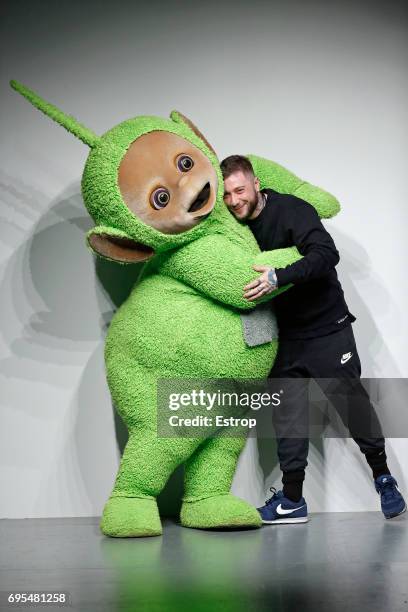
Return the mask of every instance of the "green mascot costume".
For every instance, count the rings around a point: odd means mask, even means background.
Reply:
[[[106,340],[105,355],[107,378],[113,401],[130,434],[112,492],[103,510],[101,529],[104,534],[116,537],[160,536],[162,529],[156,499],[175,468],[183,463],[185,468],[185,490],[181,512],[181,525],[194,528],[258,527],[262,523],[255,507],[229,493],[238,458],[245,443],[245,437],[159,437],[157,431],[157,384],[159,379],[253,379],[266,377],[272,367],[277,349],[277,339],[253,345],[245,341],[240,314],[255,308],[256,304],[243,299],[243,287],[254,279],[254,264],[285,267],[302,257],[294,247],[261,253],[251,231],[232,216],[223,202],[223,182],[217,157],[205,138],[187,118],[174,110],[169,119],[150,116],[141,116],[122,122],[100,137],[19,83],[12,81],[11,85],[35,106],[91,147],[82,178],[83,199],[96,225],[87,235],[88,246],[99,256],[122,263],[145,262],[140,281],[112,319]],[[262,186],[297,195],[312,204],[321,217],[331,217],[339,211],[338,202],[330,194],[301,180],[277,164],[255,156],[249,156]],[[290,287],[280,289],[263,299],[269,299]]]

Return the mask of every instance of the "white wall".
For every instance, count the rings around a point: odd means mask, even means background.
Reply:
[[[86,516],[99,514],[111,488],[125,434],[114,416],[104,376],[103,345],[107,322],[132,281],[132,273],[122,273],[114,266],[96,264],[85,247],[84,236],[91,223],[81,203],[79,181],[88,149],[7,88],[10,77],[22,81],[99,133],[136,114],[167,115],[173,107],[191,117],[218,151],[220,158],[235,152],[252,152],[280,162],[304,178],[336,194],[342,204],[341,215],[326,223],[342,256],[338,271],[351,311],[358,317],[354,327],[365,377],[407,377],[407,238],[407,75],[405,70],[407,23],[402,3],[393,3],[392,10],[382,3],[277,3],[205,3],[199,7],[173,2],[102,4],[72,2],[19,4],[9,8],[3,26],[1,88],[2,113],[1,226],[1,326],[0,349],[2,418],[0,435],[1,481],[0,517]],[[356,446],[349,440],[326,440],[320,449],[312,445],[305,491],[311,510],[337,511],[379,509],[369,473]],[[234,491],[256,504],[264,500],[265,486],[280,482],[271,444],[271,473],[262,474],[255,440],[249,441],[234,481]],[[403,489],[408,492],[408,447],[406,438],[388,440],[390,464]]]

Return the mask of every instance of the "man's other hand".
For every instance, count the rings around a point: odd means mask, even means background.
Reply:
[[[244,298],[250,301],[254,301],[273,292],[278,286],[276,273],[274,268],[263,265],[254,265],[253,269],[258,272],[262,272],[262,274],[256,279],[244,287]]]

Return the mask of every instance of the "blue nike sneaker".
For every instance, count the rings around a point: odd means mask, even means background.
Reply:
[[[302,497],[298,502],[294,502],[284,496],[283,491],[278,491],[273,487],[271,487],[272,497],[266,501],[264,507],[258,508],[263,524],[280,524],[303,523],[308,521],[307,505],[305,499]]]
[[[376,490],[379,493],[381,501],[381,509],[386,519],[392,518],[406,511],[406,503],[398,488],[397,482],[393,476],[389,474],[379,476],[374,482]]]

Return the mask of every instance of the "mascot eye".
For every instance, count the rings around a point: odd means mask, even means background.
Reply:
[[[170,200],[170,193],[166,188],[160,187],[153,191],[150,197],[150,203],[154,208],[159,210],[167,206]]]
[[[193,160],[190,156],[184,154],[177,157],[176,163],[178,168],[181,172],[187,172],[192,169],[194,165],[194,161]]]

